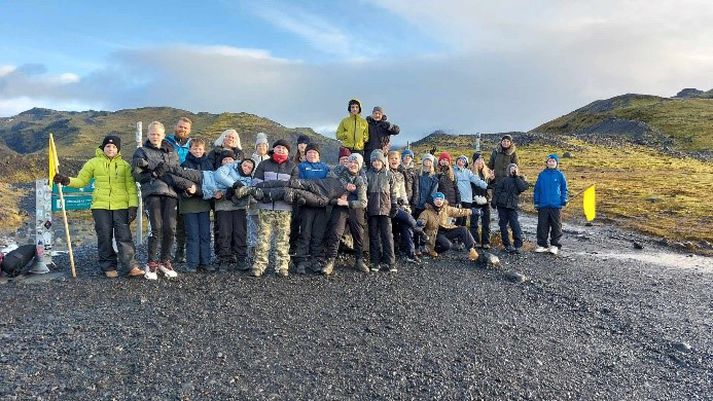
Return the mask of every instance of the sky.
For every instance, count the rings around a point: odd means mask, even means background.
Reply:
[[[684,87],[713,89],[713,0],[578,0],[428,1],[424,0],[278,1],[78,1],[0,0],[0,116],[11,116],[36,106],[61,110],[109,110],[153,106],[171,106],[195,112],[248,112],[269,118],[289,127],[311,127],[330,136],[346,113],[349,98],[361,99],[365,116],[378,104],[402,130],[396,143],[415,140],[437,129],[452,133],[498,132],[528,130],[596,100],[633,92],[671,97]]]

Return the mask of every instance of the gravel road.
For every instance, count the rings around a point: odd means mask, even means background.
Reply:
[[[271,274],[258,280],[241,273],[184,274],[174,281],[149,282],[142,279],[106,280],[95,271],[94,248],[86,245],[76,251],[79,279],[67,278],[67,256],[57,257],[59,279],[19,279],[0,284],[0,400],[205,400],[250,399],[261,400],[486,399],[525,400],[713,400],[713,259],[676,252],[640,235],[603,227],[565,226],[564,252],[559,256],[526,253],[519,255],[498,254],[503,265],[498,269],[486,269],[467,262],[463,251],[446,254],[419,267],[402,266],[398,273],[361,274],[348,269],[344,260],[333,278],[294,275],[284,280]],[[523,219],[528,238],[534,238],[532,218]]]

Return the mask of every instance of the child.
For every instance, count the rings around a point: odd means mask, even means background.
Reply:
[[[365,144],[369,139],[369,126],[366,120],[360,114],[362,110],[360,101],[356,99],[351,99],[348,103],[348,109],[349,115],[341,120],[336,132],[336,139],[340,141],[344,147],[348,148],[351,153],[363,153]]]
[[[387,160],[382,150],[378,149],[371,152],[371,165],[367,172],[367,214],[368,218],[370,259],[372,264],[371,271],[377,273],[380,269],[380,264],[390,272],[395,273],[397,269],[395,262],[394,247],[391,220],[398,212],[396,188],[393,174],[387,167]]]
[[[439,181],[434,170],[435,158],[432,154],[428,153],[422,157],[422,164],[420,172],[415,178],[413,192],[414,217],[418,217],[425,209],[427,203],[431,201],[433,196],[438,192]],[[426,242],[417,237],[415,247],[417,256],[421,256]]]
[[[146,269],[145,277],[150,280],[156,280],[158,270],[168,278],[174,278],[178,275],[173,268],[171,261],[171,252],[175,240],[177,199],[178,195],[167,181],[172,181],[187,187],[192,185],[179,177],[165,178],[167,171],[179,170],[178,157],[172,146],[164,140],[165,136],[165,128],[162,123],[155,121],[148,125],[148,138],[142,147],[136,150],[132,159],[133,176],[140,183],[144,206],[149,218],[151,231],[148,240],[148,263]]]
[[[476,261],[479,256],[475,248],[475,243],[473,238],[465,227],[461,226],[456,226],[450,223],[451,218],[467,217],[472,214],[472,209],[461,209],[449,206],[444,194],[440,192],[436,192],[428,203],[426,209],[418,216],[418,225],[422,226],[429,239],[427,248],[429,256],[436,257],[441,253],[445,252],[452,248],[452,241],[457,240],[464,244],[469,251],[468,257],[470,261]]]
[[[480,209],[480,218],[475,215],[471,216],[470,227],[470,231],[476,242],[480,242],[482,249],[490,249],[490,221],[491,217],[490,200],[491,200],[490,191],[474,185],[472,185],[473,197],[473,207]],[[494,174],[487,166],[483,158],[480,153],[474,153],[472,169],[474,175],[476,175],[482,180],[490,184],[494,178]],[[479,233],[478,229],[479,223],[479,218],[481,228]]]
[[[193,273],[199,270],[215,271],[211,264],[211,221],[210,217],[211,203],[200,196],[191,196],[186,193],[179,203],[178,210],[183,219],[186,233],[186,264],[186,272]],[[205,154],[205,140],[201,138],[194,138],[190,143],[189,152],[181,167],[202,171],[212,169],[212,164]]]
[[[548,251],[557,256],[561,247],[560,240],[562,236],[561,208],[567,205],[568,199],[568,191],[566,177],[559,169],[559,157],[555,154],[550,154],[547,158],[546,163],[546,167],[538,176],[534,189],[534,205],[538,212],[537,239],[537,247],[534,252],[542,253]],[[548,234],[550,237],[550,242],[551,246],[548,247]]]
[[[474,206],[473,201],[473,196],[472,185],[476,186],[481,189],[486,190],[488,184],[477,175],[472,172],[468,167],[468,159],[466,155],[462,155],[457,158],[454,170],[458,192],[460,197],[460,206],[463,208],[469,209]],[[467,218],[460,218],[456,220],[456,225],[465,226]],[[476,228],[479,214],[471,215],[471,221],[476,219]],[[475,209],[479,212],[481,210]]]
[[[117,265],[117,256],[123,268],[128,272],[128,276],[135,277],[144,275],[144,271],[138,267],[135,257],[135,249],[130,230],[130,225],[137,215],[138,200],[136,185],[131,173],[131,166],[122,159],[120,152],[121,142],[119,136],[107,135],[95,153],[95,157],[86,162],[75,179],[57,173],[53,178],[54,182],[67,186],[78,188],[88,185],[91,179],[95,178],[95,188],[92,194],[92,215],[94,219],[99,260],[99,265],[107,278],[118,278]],[[112,245],[112,238],[117,242],[118,256]]]
[[[439,184],[438,185],[438,191],[444,194],[449,204],[456,206],[460,204],[460,195],[457,186],[453,169],[451,164],[452,162],[450,154],[444,151],[440,155],[438,159],[438,170],[437,175]]]
[[[246,158],[239,162],[232,162],[230,157],[223,157],[223,164],[216,172],[216,182],[222,187],[227,188],[224,196],[215,201],[215,216],[218,227],[215,240],[215,251],[221,265],[229,269],[233,266],[238,270],[245,271],[249,270],[247,243],[247,209],[251,198],[247,195],[255,189],[251,187],[254,160]]]
[[[519,195],[527,189],[529,185],[519,173],[519,169],[517,165],[513,163],[508,166],[507,170],[508,176],[497,180],[495,184],[492,203],[494,208],[497,208],[502,242],[505,250],[510,253],[519,253],[523,243],[523,234],[518,219]],[[514,242],[514,247],[511,245],[507,227],[509,225],[512,231]]]
[[[414,241],[414,230],[418,231],[422,231],[420,227],[417,227],[415,218],[411,214],[411,209],[409,203],[408,191],[411,187],[411,183],[407,181],[406,169],[401,165],[401,154],[397,151],[390,151],[388,154],[389,169],[394,177],[395,186],[395,190],[397,197],[396,202],[399,209],[393,219],[392,223],[394,231],[394,239],[395,245],[400,242],[406,254],[406,261],[409,263],[418,263],[419,259],[416,255]],[[395,241],[397,237],[400,237],[400,241]]]

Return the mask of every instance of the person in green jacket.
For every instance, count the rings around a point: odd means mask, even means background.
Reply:
[[[95,181],[91,209],[95,224],[95,230],[97,235],[99,264],[107,278],[118,278],[117,263],[117,258],[130,277],[144,276],[144,271],[139,267],[135,257],[135,249],[131,234],[130,225],[137,216],[138,201],[136,184],[131,172],[131,167],[121,156],[120,152],[121,142],[119,137],[114,135],[107,135],[97,150],[95,157],[86,162],[75,178],[59,174],[54,175],[53,181],[69,187],[78,188],[85,187],[93,177]],[[112,243],[113,238],[116,242],[118,254],[114,251]]]
[[[359,99],[351,99],[348,104],[348,110],[350,114],[341,121],[336,132],[336,137],[342,144],[346,148],[350,149],[351,153],[358,153],[363,155],[365,143],[367,143],[369,138],[369,126],[367,121],[360,114],[362,109]]]

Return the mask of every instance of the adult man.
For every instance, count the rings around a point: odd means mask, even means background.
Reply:
[[[390,144],[390,136],[399,134],[400,130],[399,126],[388,121],[383,109],[380,105],[373,108],[372,115],[368,116],[366,119],[369,125],[368,133],[369,132],[368,140],[365,145],[364,152],[365,160],[370,160],[372,150],[381,149],[385,155],[389,152]]]
[[[183,116],[178,119],[174,129],[174,134],[166,136],[165,140],[172,145],[179,158],[179,165],[183,164],[189,152],[191,139],[189,136],[192,128],[192,121],[187,117]],[[176,249],[174,262],[179,263],[185,262],[185,249],[186,239],[185,228],[183,219],[178,218],[176,224]]]

